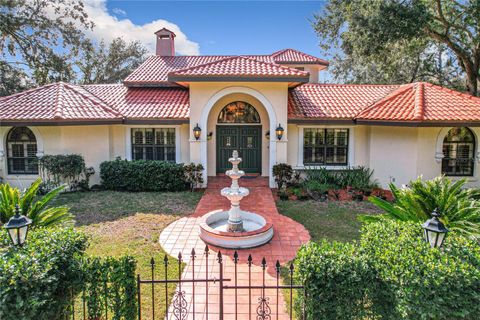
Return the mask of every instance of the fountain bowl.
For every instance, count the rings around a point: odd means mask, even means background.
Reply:
[[[273,225],[263,217],[258,214],[246,211],[241,211],[241,215],[243,222],[244,231],[240,232],[228,232],[228,221],[229,211],[217,210],[210,212],[203,216],[203,220],[200,224],[200,238],[204,241],[218,247],[233,249],[240,249],[256,247],[260,246],[270,241],[273,236]]]

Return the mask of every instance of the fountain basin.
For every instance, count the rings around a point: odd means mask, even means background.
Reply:
[[[243,225],[244,231],[240,232],[228,232],[228,225],[229,211],[216,210],[203,215],[203,220],[200,224],[200,238],[204,241],[215,246],[224,248],[237,249],[250,248],[260,246],[270,241],[273,236],[273,225],[261,216],[255,213],[245,211],[241,211],[241,217],[243,221]]]

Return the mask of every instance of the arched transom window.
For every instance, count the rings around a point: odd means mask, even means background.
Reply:
[[[38,174],[38,163],[36,155],[37,153],[37,142],[34,134],[28,127],[14,127],[9,132],[7,136],[7,152],[8,174]]]
[[[251,105],[245,102],[238,101],[230,103],[223,108],[220,113],[218,119],[218,123],[260,123],[260,117],[258,113],[255,108]]]
[[[444,138],[443,145],[443,153],[444,157],[442,160],[442,173],[449,176],[473,176],[475,152],[475,137],[473,133],[469,128],[463,127],[457,127],[451,129]]]

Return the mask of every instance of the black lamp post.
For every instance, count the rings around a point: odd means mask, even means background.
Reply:
[[[201,129],[198,125],[198,123],[197,123],[193,130],[193,133],[196,140],[200,140],[199,139],[201,135]]]
[[[424,232],[425,241],[429,242],[430,246],[433,248],[440,248],[445,240],[446,235],[449,231],[439,219],[440,215],[436,208],[432,213],[432,218],[428,220],[422,225]]]
[[[279,124],[275,131],[276,133],[277,139],[280,140],[282,139],[284,132],[284,128],[280,125],[282,124]]]
[[[17,203],[15,207],[15,215],[3,226],[7,229],[13,245],[17,245],[22,246],[25,242],[30,224],[32,223],[32,220],[23,215],[20,215],[20,209]]]

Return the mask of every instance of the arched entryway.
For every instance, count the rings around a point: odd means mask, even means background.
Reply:
[[[216,144],[216,173],[223,173],[232,167],[228,160],[235,149],[239,152],[239,156],[243,159],[241,169],[247,173],[256,174],[261,174],[262,170],[262,128],[260,115],[253,105],[244,101],[233,101],[223,107],[218,116],[216,130],[217,135]]]
[[[205,186],[208,180],[208,176],[213,176],[217,174],[216,157],[216,148],[218,117],[222,109],[231,102],[240,101],[248,102],[256,109],[260,116],[261,124],[262,157],[261,159],[262,165],[261,176],[269,176],[269,185],[274,188],[275,182],[271,175],[272,167],[277,161],[277,140],[268,138],[267,132],[274,132],[278,117],[272,104],[263,94],[253,88],[240,86],[233,86],[221,89],[212,95],[202,107],[198,119],[191,111],[190,126],[192,131],[197,122],[200,128],[207,128],[202,131],[200,140],[191,140],[191,145],[190,154],[195,155],[198,149],[200,157],[198,162],[202,164],[205,168],[203,177]]]

